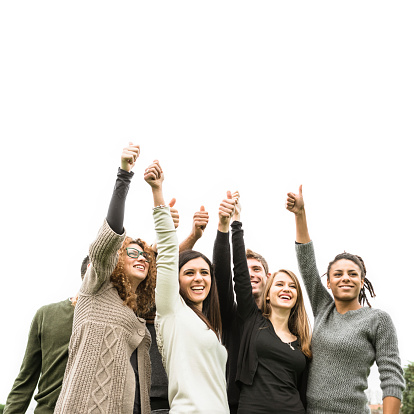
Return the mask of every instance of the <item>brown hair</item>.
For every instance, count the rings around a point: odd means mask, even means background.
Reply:
[[[133,239],[127,236],[118,252],[119,258],[116,266],[112,274],[110,279],[117,291],[126,306],[130,307],[136,314],[143,317],[149,312],[154,305],[155,301],[156,270],[155,255],[150,246],[140,239]],[[149,266],[147,277],[139,284],[135,292],[132,291],[131,283],[128,278],[124,273],[123,269],[126,252],[126,248],[131,244],[136,244],[140,246],[144,252],[148,254]]]
[[[293,308],[291,309],[288,321],[288,326],[291,333],[299,337],[301,350],[308,358],[312,358],[311,345],[311,329],[309,319],[305,307],[301,287],[298,278],[291,270],[281,269],[278,271],[273,273],[268,279],[262,295],[262,304],[261,308],[263,316],[269,319],[272,309],[270,302],[267,298],[275,276],[280,273],[285,273],[292,279],[296,286],[297,294],[297,299]]]
[[[222,325],[221,320],[219,300],[217,287],[213,265],[207,257],[201,253],[193,250],[187,250],[179,253],[179,271],[188,261],[198,258],[202,258],[209,266],[211,278],[211,284],[210,291],[203,303],[202,308],[202,312],[197,309],[193,302],[189,300],[184,291],[180,289],[180,293],[187,305],[205,322],[209,329],[213,330],[219,339],[220,340],[222,333]]]
[[[370,294],[372,298],[376,296],[372,283],[366,278],[366,268],[363,260],[360,256],[351,254],[351,253],[344,252],[339,254],[329,263],[327,271],[327,277],[329,280],[329,273],[333,264],[342,259],[349,260],[357,264],[361,271],[361,278],[364,282],[364,283],[359,294],[358,301],[363,307],[366,302],[370,308],[371,306],[368,300],[366,293],[366,288]]]
[[[246,252],[246,259],[255,259],[259,261],[262,265],[267,276],[269,272],[269,268],[267,262],[264,258],[264,257],[257,253],[249,249],[247,249]]]

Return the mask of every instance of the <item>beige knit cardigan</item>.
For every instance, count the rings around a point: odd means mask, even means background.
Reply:
[[[141,406],[142,414],[150,414],[149,392],[151,381],[151,367],[149,353],[151,338],[143,319],[137,318],[133,311],[124,304],[117,291],[110,281],[110,277],[117,263],[118,257],[117,253],[125,238],[125,234],[119,235],[113,231],[105,220],[95,241],[91,244],[89,255],[91,261],[80,290],[79,297],[75,310],[72,334],[69,346],[69,356],[61,392],[54,413],[59,414],[125,414],[132,414],[135,395],[135,377],[130,360],[131,354],[137,348]]]

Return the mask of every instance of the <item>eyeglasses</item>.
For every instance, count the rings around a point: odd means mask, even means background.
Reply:
[[[149,262],[149,257],[148,253],[139,250],[134,248],[126,248],[127,256],[135,259],[139,258],[140,255],[142,255],[146,262]]]

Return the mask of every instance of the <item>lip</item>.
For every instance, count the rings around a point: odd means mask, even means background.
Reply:
[[[137,263],[139,264],[134,265],[133,268],[139,270],[144,271],[145,269],[145,265],[143,264]]]
[[[337,286],[341,289],[351,289],[354,287],[352,286],[347,285],[343,285],[341,286]]]
[[[282,300],[290,300],[292,299],[291,295],[285,294],[281,294],[283,295],[279,295],[279,298]],[[285,298],[284,298],[282,297],[287,297]],[[288,298],[289,299],[285,299],[287,298]]]

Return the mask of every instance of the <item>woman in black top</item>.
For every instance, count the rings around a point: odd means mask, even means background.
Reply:
[[[296,413],[305,413],[306,405],[306,387],[308,362],[311,357],[310,343],[311,337],[309,320],[306,313],[300,284],[294,273],[288,270],[281,270],[272,274],[268,280],[263,295],[262,308],[258,308],[253,296],[245,250],[242,226],[240,220],[240,209],[237,204],[232,226],[232,237],[235,291],[238,305],[238,314],[242,323],[242,330],[236,380],[241,390],[238,414],[259,414],[276,413],[281,414]]]

